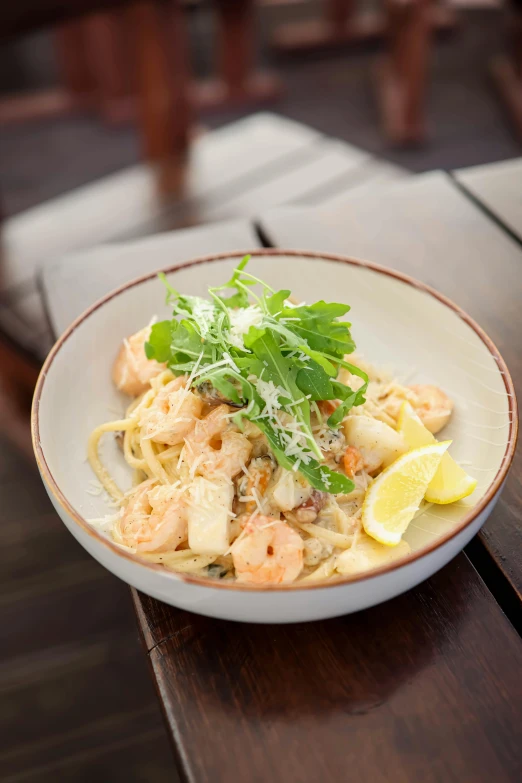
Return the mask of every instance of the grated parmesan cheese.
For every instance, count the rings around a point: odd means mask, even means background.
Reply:
[[[253,326],[257,326],[262,322],[263,314],[260,308],[254,304],[248,307],[229,311],[230,324],[229,341],[235,347],[241,350],[245,350],[243,337],[249,330]]]
[[[210,302],[203,299],[199,299],[192,309],[192,316],[199,328],[201,336],[204,340],[208,336],[215,317],[215,306]]]
[[[275,416],[275,411],[281,408],[280,396],[287,397],[287,393],[280,386],[276,386],[272,381],[264,381],[260,378],[257,383],[256,390],[265,403],[265,407],[259,418],[263,417],[267,417],[271,418]]]

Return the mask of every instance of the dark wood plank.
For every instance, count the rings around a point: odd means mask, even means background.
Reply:
[[[167,783],[176,781],[173,761],[140,646],[127,587],[94,561],[73,539],[52,508],[35,466],[0,441],[0,495],[2,499],[2,556],[0,574],[0,626],[3,630],[0,669],[0,717],[2,740],[0,744],[0,777],[1,781],[80,782],[92,780]]]
[[[448,175],[435,172],[363,193],[340,197],[320,214],[291,209],[274,210],[261,219],[260,225],[269,242],[281,247],[335,252],[367,259],[405,272],[433,286],[462,306],[489,334],[506,360],[517,388],[522,385],[522,355],[520,350],[522,285],[522,247],[462,193]],[[522,451],[520,447],[499,502],[479,535],[493,564],[519,598],[522,594],[522,531],[519,522],[522,499]]]
[[[135,595],[139,621],[162,703],[186,780],[237,779],[242,781],[289,780],[344,780],[353,768],[361,781],[453,781],[518,780],[522,771],[518,751],[522,693],[519,675],[522,651],[518,637],[464,555],[418,589],[383,606],[355,616],[304,626],[278,627],[244,626],[209,620],[175,610],[143,596]],[[499,240],[502,265],[508,263],[507,247]],[[303,215],[299,240],[303,241]]]
[[[122,717],[120,723],[102,718],[94,724],[68,735],[62,749],[60,738],[23,749],[20,754],[11,753],[1,768],[10,776],[3,778],[4,783],[31,783],[36,780],[40,783],[91,783],[95,781],[117,781],[123,779],[129,783],[176,783],[179,779],[174,768],[171,751],[163,736],[165,732],[159,714],[151,716],[150,712],[142,711]],[[36,761],[30,766],[24,765],[30,753]],[[20,774],[19,770],[22,765],[26,766],[26,770]],[[101,734],[105,737],[103,742],[98,741]]]
[[[265,781],[332,781],[355,779],[375,783],[437,783],[443,781],[518,781],[522,772],[519,749],[522,696],[522,648],[521,641],[463,554],[418,589],[371,610],[330,621],[289,626],[246,625],[212,620],[172,609],[139,594],[135,598],[160,696],[186,779],[201,783],[218,780]]]
[[[284,627],[240,625],[211,620],[173,609],[134,592],[139,624],[180,763],[188,780],[208,781],[233,776],[245,781],[343,779],[352,768],[362,781],[454,781],[518,780],[522,769],[517,747],[520,739],[517,727],[522,713],[522,689],[518,672],[522,659],[520,639],[465,555],[459,555],[452,563],[414,591],[367,612],[322,623]],[[446,237],[434,221],[442,242],[451,246],[452,230],[463,225],[478,233],[475,241],[497,246],[495,256],[511,284],[519,249],[479,213],[478,228],[474,224],[476,210],[455,190],[456,200],[447,196],[455,189],[442,177],[426,178],[435,193],[424,203],[417,187],[402,204],[397,187],[378,209],[380,215],[392,198],[399,200],[397,211],[411,221],[417,215],[407,207],[420,200],[425,221],[440,198],[446,198],[448,211],[457,210],[452,222],[443,214],[450,227]],[[349,252],[348,235],[361,216],[350,213],[350,226],[344,226],[348,207],[331,216],[319,235],[310,210],[287,210],[295,216],[293,227],[295,245],[311,240],[320,244],[338,220],[341,229],[333,241],[344,241],[343,252]],[[437,274],[418,247],[416,256],[405,254],[411,265],[426,265],[425,276]],[[277,245],[269,219],[260,222],[266,237]],[[432,233],[419,233],[418,242],[426,245],[426,235],[440,252]],[[367,214],[377,214],[368,192]],[[375,237],[374,221],[366,223],[368,233]],[[411,231],[405,230],[403,243],[411,242]],[[381,251],[388,241],[380,235]],[[349,208],[361,199],[352,197]],[[521,507],[513,497],[513,509]],[[500,306],[507,306],[507,293]]]

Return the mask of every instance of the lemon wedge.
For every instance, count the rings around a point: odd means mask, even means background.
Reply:
[[[375,480],[368,489],[362,509],[362,522],[365,532],[380,543],[390,546],[396,546],[416,513],[429,485],[436,473],[442,458],[451,441],[433,443],[410,451],[400,457],[382,472]]]
[[[455,502],[470,495],[476,489],[477,481],[467,474],[454,460],[449,453],[445,453],[438,469],[426,492],[425,498],[428,502],[438,504],[447,504]],[[402,406],[399,416],[397,429],[410,449],[417,448],[437,442],[433,434],[426,428],[409,403],[405,402]]]

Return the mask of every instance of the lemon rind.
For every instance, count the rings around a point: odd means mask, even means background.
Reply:
[[[419,457],[431,452],[439,453],[441,458],[446,452],[452,441],[448,440],[433,443],[411,450],[402,455],[384,470],[373,483],[367,493],[362,508],[361,520],[366,533],[380,543],[389,546],[396,546],[400,541],[409,524],[398,534],[383,536],[380,533],[387,530],[381,523],[376,522],[372,518],[368,519],[367,514],[367,510],[377,491],[382,482],[382,478],[397,470],[398,463],[404,463],[412,461]]]

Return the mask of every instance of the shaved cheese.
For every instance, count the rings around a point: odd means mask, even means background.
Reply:
[[[85,520],[92,526],[100,528],[105,532],[109,532],[112,527],[121,517],[123,513],[123,509],[120,509],[120,511],[114,514],[109,514],[99,518],[93,518]]]
[[[251,326],[257,326],[262,322],[263,314],[260,308],[254,304],[248,307],[229,311],[230,325],[229,341],[235,347],[241,350],[245,350],[243,336],[248,333]]]
[[[223,356],[224,358],[227,362],[235,371],[239,373],[240,371],[238,367],[234,361],[233,360],[229,353],[225,352],[224,351]]]
[[[192,316],[198,326],[202,338],[205,339],[208,335],[215,318],[215,307],[213,303],[203,299],[198,299],[192,310]]]
[[[216,362],[212,364],[205,365],[198,370],[193,376],[193,380],[201,376],[206,374],[212,370],[216,369],[225,365],[230,364],[230,361],[226,359],[221,360]]]
[[[265,407],[259,418],[263,417],[267,417],[271,418],[275,416],[275,412],[281,408],[281,403],[279,400],[279,396],[288,397],[287,393],[280,386],[276,386],[272,381],[265,381],[259,379],[256,386],[256,390],[265,403]]]
[[[245,464],[241,464],[241,469],[244,474],[248,477],[251,478],[251,473],[248,468]]]

